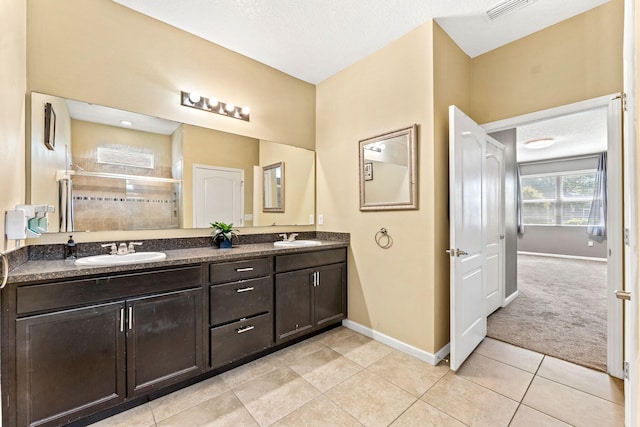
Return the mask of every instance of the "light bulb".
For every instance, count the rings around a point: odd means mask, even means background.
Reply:
[[[229,113],[231,113],[235,111],[235,105],[232,103],[227,103],[225,107],[225,110]]]
[[[131,126],[134,124],[130,121],[126,120],[121,120],[120,123],[125,126]]]
[[[189,101],[194,104],[196,104],[201,100],[201,96],[199,94],[195,93],[189,93],[188,98],[189,96]]]
[[[219,103],[218,99],[215,97],[213,97],[209,99],[209,106],[213,107],[212,108],[217,106]]]
[[[250,113],[250,108],[247,106],[243,106],[241,111],[243,116],[248,116]]]

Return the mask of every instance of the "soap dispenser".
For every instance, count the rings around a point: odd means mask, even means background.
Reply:
[[[72,236],[69,236],[69,240],[67,242],[65,250],[65,256],[66,260],[75,260],[77,257],[77,246],[73,239],[72,240]]]

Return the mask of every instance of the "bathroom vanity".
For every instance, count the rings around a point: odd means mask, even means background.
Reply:
[[[341,322],[347,315],[346,242],[324,242],[319,247],[278,249],[271,244],[251,244],[228,250],[201,248],[166,251],[168,257],[161,262],[113,267],[81,268],[58,261],[30,261],[12,271],[9,284],[2,291],[2,368],[3,424],[9,426],[57,426],[79,421],[98,413],[109,414],[138,404],[267,354]]]

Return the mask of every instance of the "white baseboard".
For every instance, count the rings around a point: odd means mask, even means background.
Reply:
[[[530,252],[518,251],[517,254],[520,255],[527,255],[547,257],[560,258],[570,259],[585,260],[591,261],[608,262],[607,258],[591,257],[578,256],[558,254],[546,253]]]
[[[352,330],[389,346],[397,350],[419,359],[435,366],[449,354],[450,350],[449,342],[435,354],[430,353],[396,339],[350,320],[343,320],[342,325]]]
[[[506,307],[508,305],[514,300],[515,300],[518,295],[519,295],[519,291],[515,290],[517,291],[514,292],[506,298],[505,299],[503,304],[502,307]]]

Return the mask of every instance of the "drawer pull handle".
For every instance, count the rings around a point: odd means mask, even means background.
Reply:
[[[236,292],[239,293],[247,292],[255,290],[254,289],[254,287],[245,287],[247,288],[236,289]]]
[[[247,332],[254,329],[255,327],[251,325],[249,325],[243,328],[240,328],[236,329],[237,333],[240,334],[246,332]]]
[[[236,272],[247,272],[252,271],[255,269],[252,267],[249,267],[245,268],[238,268],[237,267]]]
[[[120,332],[124,332],[124,323],[125,317],[124,312],[124,308],[121,308],[120,313]]]
[[[131,330],[133,326],[133,308],[134,307],[130,306],[128,308],[128,329]]]

